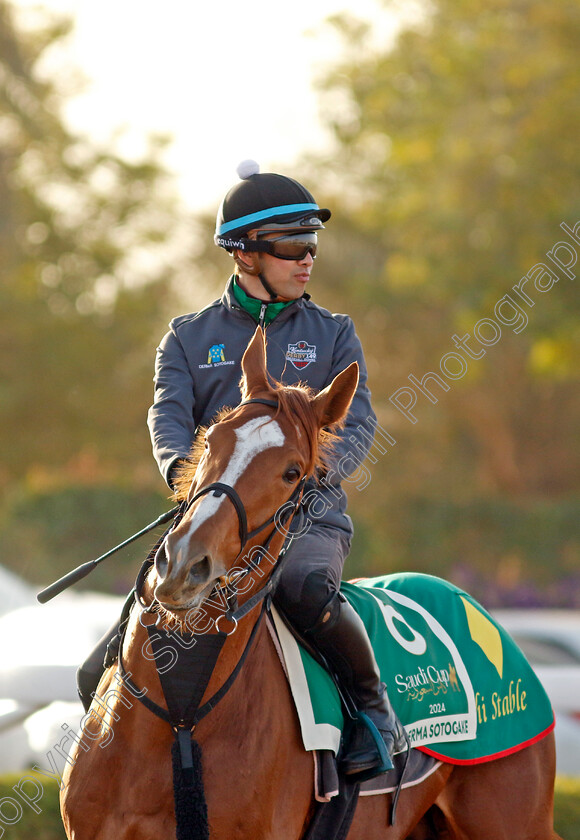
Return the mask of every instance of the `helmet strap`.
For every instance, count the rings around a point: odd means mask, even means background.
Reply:
[[[270,297],[271,301],[275,301],[278,297],[278,295],[274,290],[267,280],[262,270],[261,255],[255,252],[248,252],[253,264],[250,265],[236,255],[234,255],[234,260],[241,271],[252,276],[258,277],[264,289]]]
[[[276,300],[278,298],[278,294],[276,293],[268,282],[263,272],[258,273],[258,277],[264,288],[269,295],[272,301]]]

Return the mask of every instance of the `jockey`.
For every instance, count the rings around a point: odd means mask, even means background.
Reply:
[[[362,711],[370,717],[384,739],[389,756],[407,748],[406,737],[388,699],[363,622],[339,590],[343,566],[350,549],[352,522],[346,511],[346,497],[340,483],[356,470],[370,448],[377,421],[371,406],[363,351],[350,317],[331,313],[313,303],[306,291],[317,250],[317,236],[332,213],[318,207],[311,193],[295,180],[274,173],[261,173],[254,161],[246,161],[237,169],[241,179],[226,195],[218,211],[215,242],[232,255],[235,268],[222,297],[200,311],[174,319],[157,352],[155,371],[155,398],[147,418],[154,452],[160,471],[171,488],[180,461],[187,458],[198,427],[207,425],[222,407],[239,404],[240,359],[258,323],[266,330],[268,373],[288,386],[302,381],[318,392],[353,361],[358,361],[360,376],[358,388],[323,482],[317,486],[316,503],[307,512],[308,524],[291,543],[275,596],[276,606],[325,656]],[[340,765],[343,773],[369,776],[381,765],[371,733],[361,726]]]

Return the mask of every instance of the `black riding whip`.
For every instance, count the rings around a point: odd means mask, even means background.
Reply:
[[[41,591],[37,596],[37,600],[42,604],[47,602],[66,589],[75,584],[91,572],[103,561],[118,551],[157,527],[171,520],[179,510],[179,506],[177,506],[161,515],[153,522],[141,530],[96,559],[83,564],[65,575]]]

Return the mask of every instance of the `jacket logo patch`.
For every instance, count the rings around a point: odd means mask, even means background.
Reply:
[[[225,344],[215,344],[209,348],[207,360],[208,364],[217,362],[221,361],[225,361],[225,354],[224,356]]]
[[[211,368],[224,365],[232,365],[236,363],[233,361],[226,361],[225,354],[225,344],[219,343],[211,346],[208,351],[207,364],[200,364],[198,368]]]
[[[286,360],[290,361],[296,369],[302,370],[317,359],[316,352],[316,345],[310,345],[305,341],[301,340],[294,344],[289,343],[286,355]]]

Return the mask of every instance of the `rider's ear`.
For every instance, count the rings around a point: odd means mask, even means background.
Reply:
[[[240,271],[252,276],[258,276],[261,270],[261,268],[258,253],[246,252],[239,250],[234,252],[234,260]]]
[[[242,374],[243,374],[240,386],[243,400],[247,399],[251,394],[270,390],[266,369],[266,355],[265,334],[261,327],[257,327],[253,337],[245,351],[241,362]]]
[[[332,383],[313,399],[313,404],[319,419],[319,427],[323,428],[340,422],[346,415],[358,384],[358,364],[354,361],[346,369],[336,376]]]

